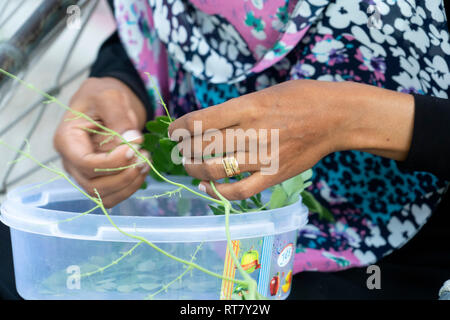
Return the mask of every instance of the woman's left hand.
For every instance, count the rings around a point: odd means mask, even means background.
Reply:
[[[354,149],[366,151],[400,160],[406,158],[411,140],[413,121],[413,96],[370,86],[347,82],[338,83],[307,80],[293,80],[253,93],[233,99],[221,104],[187,114],[173,122],[169,128],[169,134],[172,140],[177,141],[188,175],[202,180],[199,189],[217,198],[208,182],[227,177],[220,155],[224,153],[237,159],[240,171],[252,173],[249,177],[233,183],[215,183],[217,189],[226,199],[235,200],[247,198],[306,170],[314,166],[321,158],[335,151]],[[211,153],[217,157],[208,157]]]

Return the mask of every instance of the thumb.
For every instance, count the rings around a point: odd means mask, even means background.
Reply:
[[[100,116],[106,127],[122,135],[123,138],[129,142],[140,143],[143,141],[141,130],[139,128],[139,123],[137,115],[131,105],[130,99],[124,93],[117,90],[108,90],[102,93],[99,105],[99,109]]]

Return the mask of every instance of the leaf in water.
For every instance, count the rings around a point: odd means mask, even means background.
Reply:
[[[140,283],[139,286],[143,289],[147,291],[152,291],[160,288],[161,286],[161,284],[157,283]]]
[[[154,261],[150,260],[142,262],[137,265],[136,270],[140,272],[148,272],[154,270],[155,266],[156,265]]]
[[[181,216],[186,215],[191,209],[191,200],[187,198],[180,198],[177,203],[176,205],[178,213]]]
[[[138,284],[128,284],[126,285],[121,285],[117,287],[117,291],[124,293],[128,293],[140,287],[139,286]]]

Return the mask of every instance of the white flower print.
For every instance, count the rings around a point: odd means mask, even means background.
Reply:
[[[329,0],[308,0],[312,5],[317,6],[323,6],[329,3]]]
[[[351,29],[352,35],[360,42],[365,46],[373,51],[373,55],[378,56],[386,56],[386,52],[384,48],[380,45],[371,40],[370,38],[362,28],[358,26],[353,26]]]
[[[311,11],[310,5],[307,1],[303,1],[298,8],[297,12],[296,10],[296,16],[297,14],[299,15],[306,18],[310,17],[312,12]]]
[[[422,7],[417,7],[414,15],[409,20],[397,18],[394,23],[395,28],[403,32],[403,38],[411,42],[424,53],[426,53],[427,49],[430,45],[430,41],[426,33],[422,27],[423,23],[423,19],[427,17]]]
[[[342,76],[338,74],[330,75],[332,74],[328,74],[320,76],[316,79],[319,81],[339,82],[345,81],[343,77],[342,79]],[[322,192],[321,193],[322,195]]]
[[[172,42],[169,42],[168,47],[168,51],[171,55],[173,57],[178,61],[181,63],[183,63],[186,61],[185,54],[181,47],[178,45]]]
[[[391,233],[388,237],[388,242],[392,247],[396,248],[402,245],[409,239],[413,236],[416,231],[416,229],[411,221],[407,220],[402,223],[398,218],[394,216],[388,223],[387,228]]]
[[[298,63],[295,67],[291,72],[292,74],[293,72],[293,77],[294,79],[298,79],[311,78],[315,73],[315,67],[312,65],[305,63]]]
[[[393,76],[393,80],[397,82],[400,86],[397,89],[397,91],[408,93],[417,93],[423,90],[420,82],[419,79],[404,71],[401,71],[399,75]]]
[[[194,74],[199,74],[203,73],[204,69],[204,65],[203,62],[197,54],[193,55],[192,60],[185,63],[186,69],[191,71]]]
[[[402,70],[399,75],[396,75],[392,77],[393,80],[400,84],[399,91],[410,93],[414,92],[415,93],[427,93],[430,87],[430,83],[431,77],[426,71],[421,69],[420,65],[416,57],[415,51],[411,47],[410,49],[411,56],[406,57],[406,55],[400,57],[400,66]]]
[[[254,29],[252,29],[251,32],[253,36],[259,40],[265,40],[267,36],[266,35],[265,31],[264,30],[258,31]]]
[[[213,83],[220,83],[225,82],[229,80],[233,73],[233,68],[231,64],[225,58],[220,56],[216,52],[212,51],[208,57],[205,62],[205,72],[206,76],[211,77],[210,81]]]
[[[440,56],[434,56],[432,62],[428,58],[424,58],[425,63],[429,66],[424,69],[429,72],[432,78],[441,88],[445,90],[449,87],[450,81],[450,74],[448,66],[444,58]]]
[[[374,263],[377,261],[376,257],[372,251],[366,251],[365,253],[358,249],[353,252],[356,257],[360,262],[363,265],[369,265]]]
[[[411,210],[411,212],[414,217],[417,224],[422,225],[428,218],[431,214],[431,210],[430,207],[425,204],[423,204],[419,207],[417,204],[413,204]]]
[[[197,28],[193,28],[193,34],[191,37],[191,48],[190,46],[191,51],[198,51],[199,55],[204,55],[208,53],[209,49],[209,47],[206,41],[203,36],[201,36],[199,31]]]
[[[389,48],[392,53],[393,57],[406,56],[406,54],[404,50],[402,48],[398,47],[391,47]]]
[[[384,2],[387,0],[373,0],[374,3],[377,8],[378,12],[382,15],[387,15],[389,13],[390,9],[389,5],[388,5]]]
[[[337,0],[335,4],[331,3],[326,11],[326,15],[331,18],[329,21],[332,26],[339,29],[346,28],[352,23],[361,25],[362,24],[367,23],[368,19],[367,14],[361,10],[359,5],[361,1],[359,0]]]
[[[370,236],[366,236],[364,240],[367,246],[372,246],[376,248],[386,245],[386,241],[381,235],[380,229],[377,225],[373,225],[369,222],[368,221],[368,226],[370,230]]]
[[[425,3],[426,8],[431,12],[431,14],[432,18],[438,22],[444,22],[445,18],[444,9],[442,0],[426,0]]]
[[[446,91],[440,90],[434,87],[432,89],[433,96],[441,98],[448,99],[448,95]]]
[[[157,30],[159,37],[163,42],[167,43],[169,39],[169,35],[171,30],[170,22],[168,18],[168,8],[165,6],[157,6],[154,15],[153,14],[155,26],[157,26]]]
[[[318,62],[325,63],[329,60],[329,55],[333,52],[338,51],[344,48],[344,44],[342,42],[335,39],[325,39],[316,43],[312,50],[311,50]]]
[[[374,28],[370,28],[370,33],[372,38],[380,44],[386,42],[394,47],[397,43],[396,39],[392,36],[395,30],[391,25],[387,24],[386,24],[380,29]]]
[[[430,26],[430,31],[428,35],[429,35],[431,43],[436,46],[440,46],[443,52],[449,55],[450,55],[450,47],[449,34],[447,30],[441,30],[439,31],[432,23]]]
[[[416,6],[415,1],[416,0],[397,0],[397,4],[400,9],[402,15],[409,18],[410,17],[412,16],[413,12],[412,8]]]
[[[172,41],[178,43],[183,44],[187,39],[187,34],[186,29],[182,26],[178,27],[180,28],[173,28],[172,33]]]
[[[336,224],[330,228],[333,235],[334,236],[341,237],[345,238],[348,242],[351,247],[358,248],[360,245],[361,239],[357,232],[352,228],[345,224],[339,221]]]
[[[226,42],[235,43],[236,48],[238,48],[242,55],[247,55],[247,56],[251,54],[246,43],[242,38],[235,28],[230,24],[226,24],[224,25],[220,25],[220,27],[218,30],[220,37],[221,40]]]
[[[185,8],[181,0],[177,0],[173,3],[172,8],[172,13],[175,15],[177,15],[182,12],[185,11]]]

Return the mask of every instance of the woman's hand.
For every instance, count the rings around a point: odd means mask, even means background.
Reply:
[[[250,172],[251,176],[237,182],[231,183],[216,184],[217,190],[226,198],[232,200],[244,199],[313,167],[320,159],[333,152],[352,149],[365,151],[399,160],[405,159],[411,142],[414,105],[412,96],[370,86],[347,82],[340,83],[305,80],[294,80],[230,100],[222,104],[190,113],[174,121],[169,128],[171,140],[180,141],[179,148],[187,171],[191,176],[203,180],[198,188],[217,198],[208,181],[213,181],[226,177],[221,157],[216,157],[223,152],[236,158],[241,172]],[[230,129],[234,129],[234,134],[228,134]],[[217,156],[208,158],[211,152]],[[218,152],[217,146],[223,149]]]
[[[107,137],[86,131],[85,128],[101,131],[100,129],[83,118],[77,119],[73,113],[67,111],[54,136],[54,147],[61,154],[64,167],[78,183],[90,195],[95,196],[94,188],[98,191],[105,206],[109,208],[126,199],[138,189],[144,181],[149,168],[147,165],[118,171],[104,172],[95,172],[96,168],[103,169],[123,167],[135,163],[134,153],[127,145],[120,145],[121,141],[117,139],[101,144]],[[141,131],[145,124],[146,114],[144,106],[132,91],[122,82],[113,78],[88,78],[72,98],[70,104],[72,109],[82,112],[103,125],[119,133],[127,140],[137,144],[142,142],[142,136]]]

